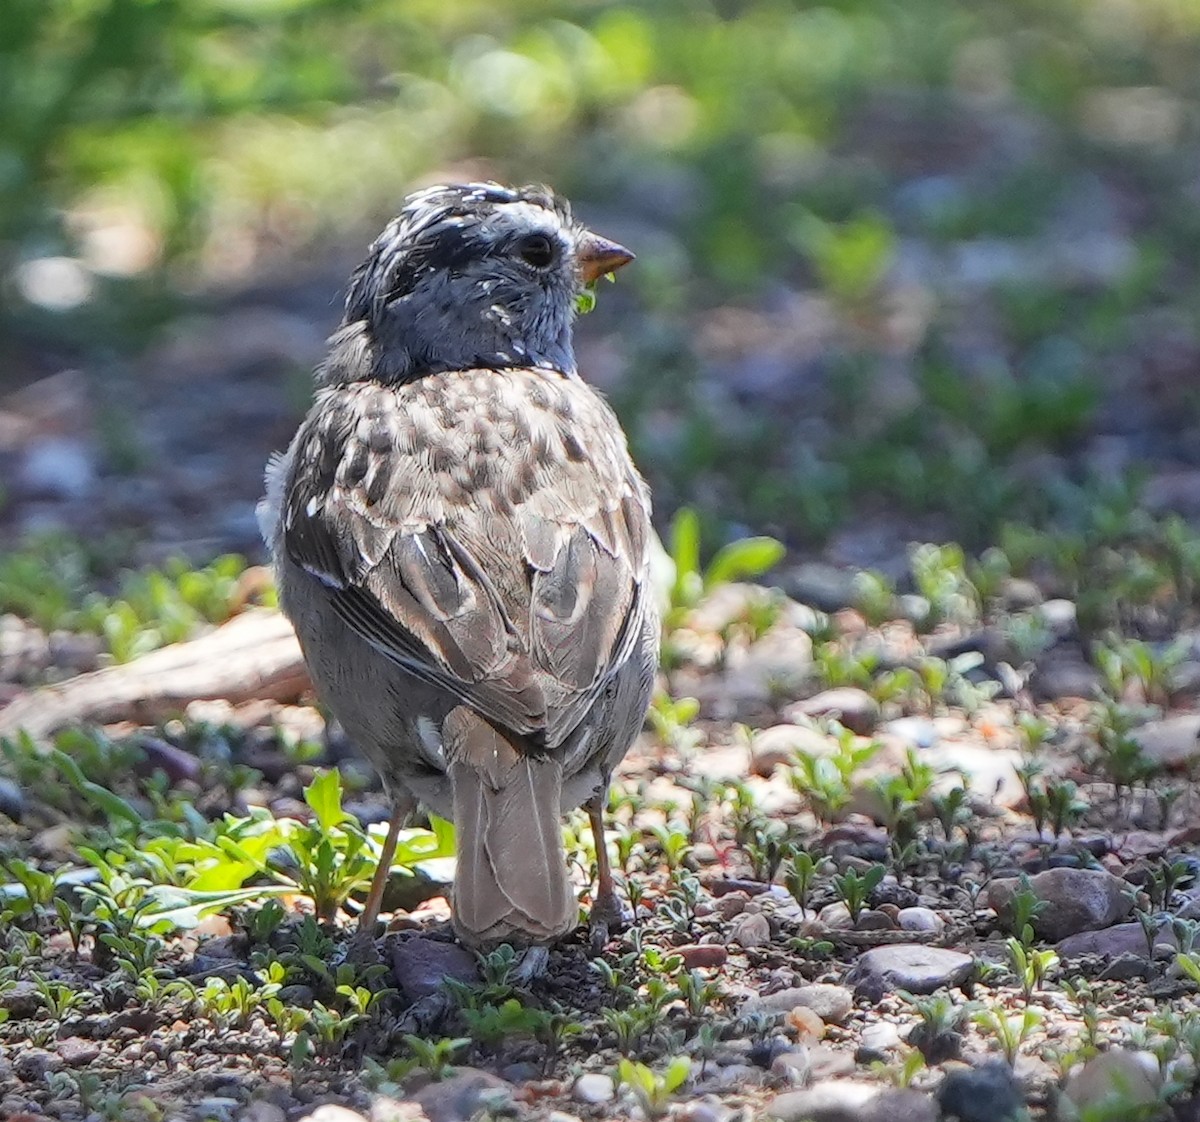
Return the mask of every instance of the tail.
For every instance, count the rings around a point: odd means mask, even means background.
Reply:
[[[454,923],[462,941],[474,945],[510,940],[535,944],[551,943],[576,925],[579,906],[568,877],[561,832],[562,762],[551,756],[531,757],[473,712],[461,706],[450,714],[443,727],[457,834],[457,867],[454,890]]]

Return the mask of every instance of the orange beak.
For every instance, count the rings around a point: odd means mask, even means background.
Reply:
[[[583,281],[589,284],[625,265],[634,260],[634,254],[619,244],[587,231],[578,239],[576,258]]]

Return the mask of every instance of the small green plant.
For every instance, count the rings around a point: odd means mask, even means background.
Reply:
[[[785,551],[781,542],[765,537],[748,538],[732,542],[721,548],[706,567],[701,568],[701,537],[699,516],[691,508],[681,508],[673,519],[669,535],[670,555],[674,565],[674,578],[669,591],[669,608],[664,622],[668,631],[680,626],[689,611],[701,602],[704,596],[723,583],[759,577],[775,566],[783,557]]]
[[[1040,899],[1032,888],[1028,875],[1022,874],[1020,881],[1020,887],[1013,897],[1008,912],[1009,928],[1025,947],[1032,946],[1035,936],[1033,921],[1049,904],[1045,901]]]
[[[852,924],[856,923],[871,894],[883,879],[886,871],[884,865],[873,865],[860,874],[853,868],[849,868],[844,873],[833,876],[833,885],[838,898],[846,905]]]
[[[816,862],[812,854],[806,850],[801,849],[794,852],[784,876],[784,885],[803,910],[807,910],[809,896],[816,873]]]
[[[619,1083],[630,1088],[647,1118],[656,1119],[665,1115],[672,1097],[686,1082],[690,1075],[691,1063],[687,1056],[677,1056],[668,1061],[662,1073],[657,1073],[646,1065],[623,1058],[619,1062],[617,1074]]]
[[[1052,950],[1036,950],[1017,938],[1011,936],[1006,942],[1011,967],[1022,989],[1026,1002],[1030,1000],[1034,990],[1040,990],[1046,976],[1058,963],[1058,955]]]
[[[1031,1006],[1027,1006],[1020,1015],[1008,1016],[1002,1012],[988,1009],[977,1012],[974,1016],[974,1022],[983,1032],[995,1038],[1006,1060],[1010,1066],[1014,1064],[1020,1049],[1041,1022],[1043,1014]]]
[[[966,1005],[956,1005],[948,995],[936,994],[925,997],[917,997],[906,991],[899,991],[899,995],[920,1018],[910,1031],[907,1038],[908,1042],[919,1050],[929,1064],[936,1064],[958,1056],[962,1042],[962,1031],[970,1015],[970,1008]]]

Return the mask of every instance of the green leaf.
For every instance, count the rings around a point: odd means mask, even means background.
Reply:
[[[338,826],[352,817],[342,809],[341,798],[341,775],[335,768],[319,772],[310,785],[304,789],[305,801],[313,811],[321,830],[329,834]]]
[[[711,589],[723,583],[761,576],[779,563],[786,551],[782,543],[770,537],[752,537],[730,543],[721,549],[713,559],[704,575],[704,585],[706,589]]]
[[[49,753],[51,759],[72,785],[110,819],[124,821],[136,827],[142,827],[145,818],[128,802],[108,789],[87,779],[73,759],[61,750],[55,749]]]

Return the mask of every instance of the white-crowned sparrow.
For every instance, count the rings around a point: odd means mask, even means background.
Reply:
[[[611,773],[642,726],[657,660],[658,624],[649,582],[650,501],[613,412],[577,374],[572,338],[575,303],[585,285],[629,262],[633,254],[577,225],[566,202],[544,188],[476,183],[427,189],[411,195],[351,279],[342,323],[317,374],[317,399],[285,455],[271,461],[260,515],[275,561],[280,603],[294,624],[318,694],[381,772],[395,809],[384,853],[359,928],[373,931],[398,829],[417,802],[457,824],[454,926],[467,944],[547,945],[574,927],[579,914],[561,839],[561,813],[586,802],[596,840],[599,881],[593,913],[593,937],[620,913],[605,851],[602,818]]]

